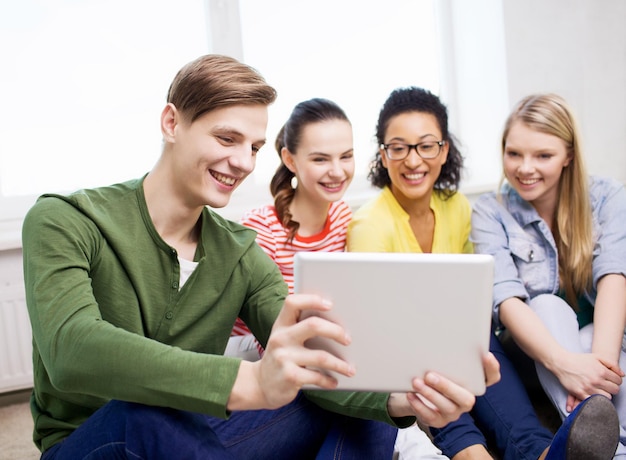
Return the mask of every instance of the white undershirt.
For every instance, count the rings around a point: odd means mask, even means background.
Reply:
[[[180,274],[179,291],[189,278],[195,269],[198,264],[198,262],[191,261],[178,257],[180,268]]]

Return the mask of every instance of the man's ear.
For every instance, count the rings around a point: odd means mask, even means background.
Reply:
[[[174,143],[176,135],[176,128],[179,122],[180,115],[176,108],[172,103],[168,103],[164,108],[161,115],[161,129],[164,142]]]
[[[296,172],[295,163],[294,165],[293,157],[292,153],[286,148],[288,147],[282,147],[281,152],[281,160],[290,171],[295,174]]]

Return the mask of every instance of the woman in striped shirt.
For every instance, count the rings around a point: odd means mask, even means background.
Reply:
[[[343,110],[335,103],[325,99],[315,98],[297,104],[276,138],[275,146],[281,161],[270,183],[270,190],[275,202],[246,212],[241,223],[257,231],[257,242],[278,266],[289,288],[289,294],[293,293],[293,257],[297,251],[344,251],[347,226],[351,218],[351,210],[342,198],[353,177],[354,171],[353,141],[352,126]],[[254,360],[260,357],[262,350],[242,321],[237,319],[226,353]]]

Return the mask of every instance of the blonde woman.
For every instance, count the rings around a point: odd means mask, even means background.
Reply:
[[[540,382],[563,419],[582,401],[591,395],[600,394],[612,399],[622,424],[617,456],[626,456],[625,442],[626,402],[622,389],[626,357],[623,346],[626,317],[626,192],[621,184],[611,179],[587,176],[574,117],[565,100],[554,94],[535,94],[521,100],[507,119],[502,138],[503,168],[506,181],[499,194],[493,193],[480,197],[475,206],[472,221],[472,238],[477,252],[492,254],[496,259],[494,290],[494,318],[499,326],[506,328],[523,351],[535,361]],[[606,450],[612,451],[611,442],[607,441]],[[605,431],[606,420],[597,430]]]

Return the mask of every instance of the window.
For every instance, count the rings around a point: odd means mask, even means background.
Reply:
[[[254,176],[245,181],[223,212],[236,220],[244,209],[270,201],[268,182],[279,161],[273,146],[274,137],[296,103],[311,97],[327,97],[342,106],[353,124],[357,173],[346,197],[356,204],[373,193],[366,179],[368,164],[375,152],[374,131],[379,109],[391,90],[399,86],[418,85],[440,94],[450,108],[451,128],[469,154],[469,184],[495,183],[500,172],[492,132],[498,132],[507,110],[506,85],[503,78],[504,59],[501,4],[492,0],[478,0],[469,4],[448,0],[390,0],[377,4],[353,0],[342,1],[322,0],[294,2],[290,0],[181,0],[175,3],[165,0],[52,0],[48,2],[26,0],[0,4],[0,57],[4,65],[0,78],[4,96],[0,129],[0,244],[7,224],[14,232],[38,193],[104,185],[138,176],[148,171],[160,154],[161,142],[158,120],[171,79],[183,64],[206,52],[222,52],[241,59],[258,69],[279,92],[278,100],[270,109],[267,145],[261,151]]]
[[[278,131],[298,102],[314,97],[325,97],[338,103],[346,112],[353,126],[357,177],[348,193],[361,192],[369,163],[377,149],[374,136],[378,112],[390,92],[397,87],[415,85],[426,87],[435,93],[439,92],[439,66],[435,15],[432,0],[388,0],[381,4],[356,0],[338,2],[333,0],[320,0],[305,2],[294,2],[290,0],[240,0],[241,28],[244,60],[258,69],[278,91],[278,100],[270,109],[268,136],[271,143],[259,158],[255,182],[267,185],[279,162],[278,155],[273,148],[273,142]]]
[[[3,109],[0,113],[0,179],[0,220],[24,214],[23,206],[44,191],[62,191],[107,184],[136,177],[148,171],[160,153],[159,116],[165,102],[167,88],[176,71],[186,62],[209,51],[204,2],[196,0],[182,0],[175,3],[166,0],[48,1],[24,0],[19,2],[3,2],[0,8],[0,56],[3,68],[0,79],[3,90]]]
[[[376,150],[374,135],[378,111],[391,91],[398,87],[413,85],[424,87],[439,95],[449,108],[450,130],[460,139],[466,167],[461,189],[470,195],[493,189],[500,178],[499,134],[508,109],[503,12],[501,2],[490,0],[467,2],[451,0],[390,0],[380,4],[351,0],[339,2],[328,0],[294,2],[289,0],[240,0],[231,16],[240,17],[241,39],[237,52],[244,61],[257,68],[278,91],[278,100],[270,109],[267,145],[258,157],[255,175],[244,183],[226,210],[235,219],[249,206],[267,203],[271,198],[267,185],[280,160],[273,148],[273,140],[295,104],[311,97],[324,97],[334,100],[345,110],[353,125],[357,173],[346,195],[349,202],[358,205],[374,193],[366,179],[369,164]]]

